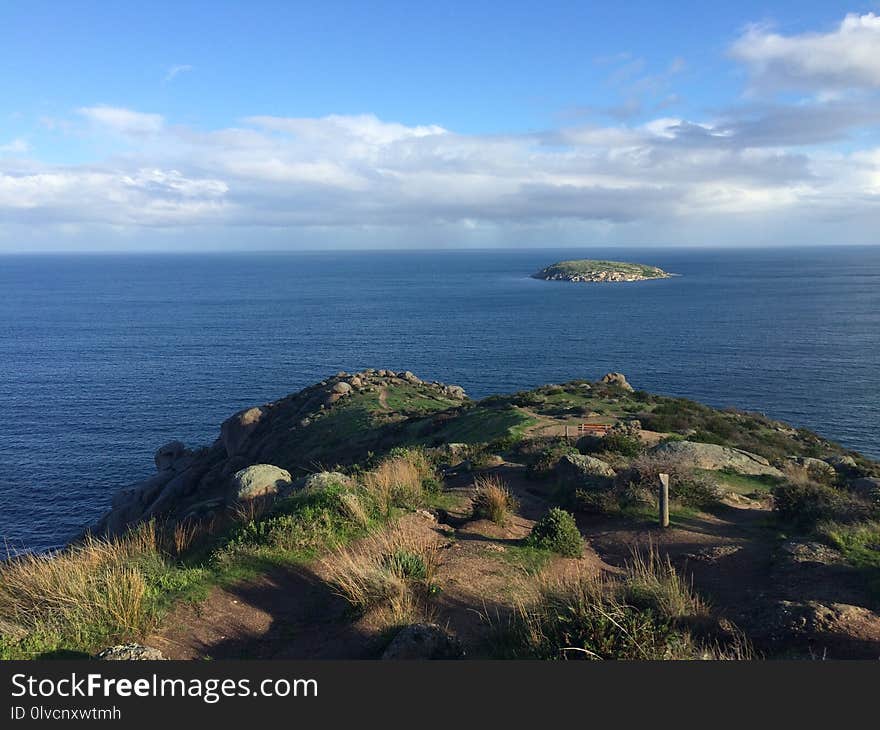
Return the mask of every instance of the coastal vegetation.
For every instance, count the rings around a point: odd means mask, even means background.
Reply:
[[[419,646],[431,656],[563,658],[751,658],[755,656],[808,656],[819,647],[833,657],[876,656],[880,636],[880,465],[819,436],[761,415],[636,391],[619,372],[472,402],[459,387],[422,381],[409,372],[369,370],[336,375],[284,399],[240,412],[226,421],[215,445],[191,451],[177,441],[158,449],[155,476],[117,496],[112,509],[93,532],[55,554],[12,556],[0,565],[0,658],[87,657],[115,643],[142,642],[176,657],[273,656],[405,656]],[[660,473],[670,476],[671,529],[657,528],[657,486]],[[243,622],[239,637],[218,643],[210,622]]]

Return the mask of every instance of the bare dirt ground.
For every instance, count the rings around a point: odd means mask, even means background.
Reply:
[[[757,650],[767,656],[880,658],[880,617],[872,611],[853,570],[844,565],[790,554],[782,538],[773,530],[768,508],[752,505],[745,509],[727,505],[707,514],[676,518],[669,529],[631,519],[581,516],[578,523],[588,543],[582,559],[555,559],[540,571],[545,574],[618,572],[636,548],[654,547],[688,575],[719,616],[730,619],[754,639]],[[230,588],[215,588],[203,604],[178,606],[166,619],[161,630],[147,641],[171,658],[366,658],[378,656],[388,639],[368,618],[353,618],[344,600],[333,593],[320,564],[279,571]],[[450,475],[445,483],[456,507],[437,512],[436,519],[418,513],[406,516],[408,528],[436,536],[442,555],[437,580],[443,591],[437,596],[435,620],[458,636],[472,657],[480,657],[489,620],[501,620],[512,604],[525,595],[535,578],[516,556],[516,547],[547,508],[545,485],[528,480],[521,465],[506,464],[495,469],[520,501],[519,514],[505,527],[469,517],[470,474]]]

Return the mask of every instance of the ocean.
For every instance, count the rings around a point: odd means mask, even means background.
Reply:
[[[153,454],[158,446],[176,437],[192,447],[212,442],[223,419],[241,408],[279,398],[336,372],[370,367],[408,369],[422,377],[462,385],[473,398],[621,370],[636,388],[762,412],[810,429],[880,459],[880,248],[831,247],[769,250],[620,249],[385,252],[0,256],[0,406],[4,428],[0,442],[0,537],[12,549],[42,550],[65,542],[104,513],[115,490],[154,473]],[[577,284],[533,280],[528,274],[558,260],[585,257],[640,261],[680,274],[672,279],[620,284]]]

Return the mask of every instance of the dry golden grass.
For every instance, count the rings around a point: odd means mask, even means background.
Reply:
[[[499,525],[505,525],[518,508],[518,503],[501,478],[496,474],[477,476],[474,482],[474,489],[472,497],[472,512],[474,517],[480,519],[487,519]]]
[[[630,560],[625,565],[626,577],[625,584],[627,597],[640,602],[647,602],[668,619],[696,618],[706,618],[709,614],[709,608],[694,590],[692,581],[685,578],[676,571],[668,556],[662,558],[652,544],[646,551],[636,548],[632,548]]]
[[[786,462],[781,469],[787,482],[800,486],[813,484],[816,481],[812,477],[807,467],[793,462]]]
[[[694,634],[692,628],[711,624],[707,606],[694,592],[689,582],[679,575],[668,560],[660,558],[652,547],[647,553],[635,551],[621,576],[575,574],[540,579],[523,588],[525,597],[516,603],[509,625],[497,627],[499,654],[520,658],[566,659],[755,659],[754,651],[743,634],[734,628],[727,627],[716,639],[703,640]]]
[[[79,626],[111,626],[124,631],[136,632],[144,627],[148,619],[146,610],[147,583],[141,567],[145,560],[162,561],[159,548],[159,531],[153,521],[142,525],[121,538],[100,539],[89,536],[79,543],[61,552],[49,555],[24,555],[11,558],[0,566],[0,624],[16,627],[24,633],[41,629],[74,630]]]
[[[430,597],[434,589],[439,560],[437,539],[433,536],[426,536],[396,524],[366,539],[356,546],[339,549],[322,563],[329,581],[339,595],[346,599],[355,609],[364,612],[370,611],[379,624],[390,625],[429,619],[431,614]]]
[[[435,470],[423,452],[416,450],[408,450],[384,460],[374,469],[364,474],[362,478],[362,486],[381,511],[387,515],[394,506],[413,507],[421,505],[425,498],[424,484],[429,480],[435,478]]]

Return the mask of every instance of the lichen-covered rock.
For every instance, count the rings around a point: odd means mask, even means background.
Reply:
[[[382,655],[382,660],[438,660],[457,659],[463,656],[463,651],[461,645],[452,635],[437,624],[429,623],[420,623],[407,626],[400,630]]]
[[[836,472],[834,467],[826,461],[810,457],[792,457],[788,460],[805,469],[811,478],[821,481],[827,481],[835,478]]]
[[[634,388],[629,384],[626,378],[622,373],[616,372],[610,372],[601,378],[601,382],[619,387],[628,392],[633,392]]]
[[[230,503],[274,495],[282,493],[290,488],[293,483],[289,472],[276,466],[268,464],[255,464],[247,467],[235,473],[232,478],[232,485],[228,500]]]
[[[763,475],[782,477],[782,472],[771,465],[767,459],[759,455],[743,450],[718,445],[686,441],[674,441],[661,444],[651,449],[652,453],[676,459],[682,466],[710,470],[718,470],[729,469],[745,475]]]
[[[159,650],[154,648],[142,645],[132,643],[130,644],[118,645],[105,649],[93,657],[98,660],[111,661],[151,661],[164,660],[165,658]]]
[[[560,480],[570,483],[575,483],[584,486],[595,486],[607,483],[607,481],[615,476],[615,471],[607,462],[591,456],[578,454],[565,454],[556,464],[555,471]]]
[[[302,488],[310,490],[322,489],[333,486],[351,487],[354,483],[352,478],[340,472],[335,472],[325,471],[312,474],[306,477],[302,481]]]

